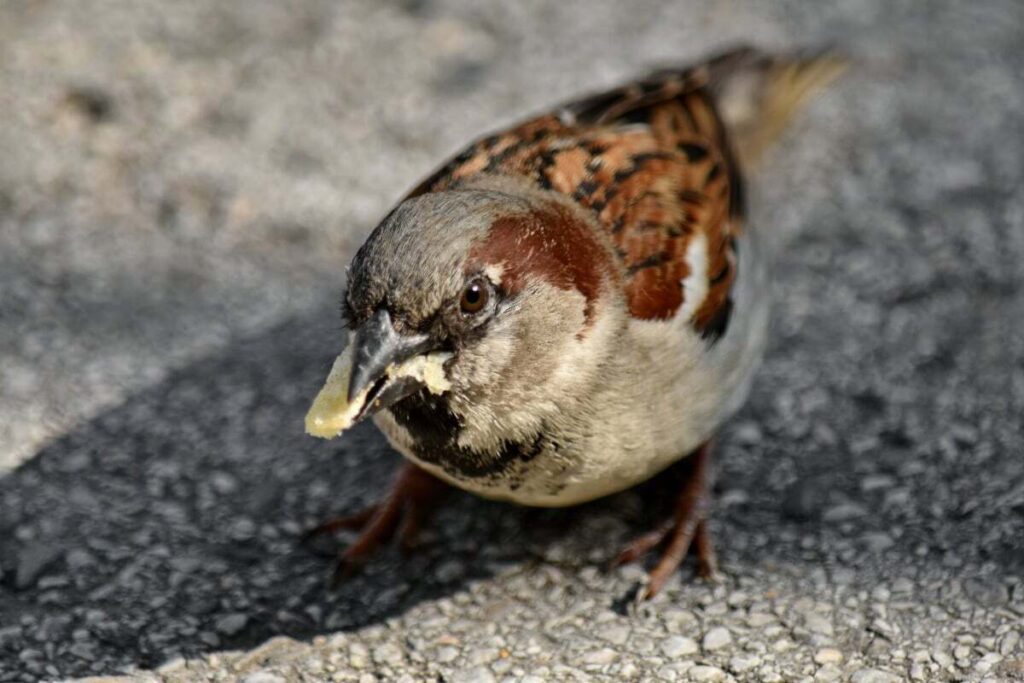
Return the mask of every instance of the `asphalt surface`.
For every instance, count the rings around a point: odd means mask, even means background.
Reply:
[[[827,2],[545,3],[401,2],[80,3],[69,1],[0,4],[0,681],[121,674],[140,680],[405,680],[1024,681],[1024,118],[1024,6],[1016,2]],[[301,418],[340,343],[337,302],[348,257],[391,203],[462,141],[573,94],[608,85],[660,63],[686,61],[740,40],[780,48],[838,42],[859,59],[857,67],[805,115],[752,182],[753,216],[779,236],[773,342],[746,409],[720,435],[713,526],[726,579],[716,586],[695,580],[689,563],[653,602],[634,603],[641,567],[605,568],[620,545],[657,515],[648,492],[630,492],[571,511],[532,511],[455,495],[416,554],[388,553],[332,594],[325,589],[331,546],[304,550],[296,540],[302,529],[332,512],[354,510],[383,491],[398,459],[369,424],[329,444],[303,436]]]

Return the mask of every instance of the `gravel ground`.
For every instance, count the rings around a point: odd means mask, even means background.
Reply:
[[[543,681],[548,680],[843,681],[1024,681],[1024,267],[1024,86],[1024,6],[1017,2],[810,2],[474,3],[469,0],[88,3],[9,0],[0,5],[0,645],[0,681],[122,674],[141,680]],[[336,443],[304,437],[300,419],[339,344],[336,304],[346,261],[379,216],[404,190],[467,138],[574,94],[739,40],[780,47],[838,41],[861,59],[858,68],[808,112],[753,184],[754,216],[780,237],[774,341],[748,406],[720,437],[714,525],[726,580],[715,586],[694,580],[690,564],[649,604],[632,601],[642,568],[604,568],[620,544],[651,521],[637,491],[569,511],[531,511],[456,495],[419,552],[406,560],[391,552],[332,594],[324,589],[331,560],[296,544],[300,529],[332,512],[355,509],[382,491],[398,459],[368,424]]]

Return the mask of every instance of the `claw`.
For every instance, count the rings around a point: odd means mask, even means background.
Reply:
[[[362,568],[363,564],[350,558],[346,558],[344,553],[341,553],[332,571],[328,584],[329,591],[335,591],[345,582],[356,574]]]
[[[634,562],[662,543],[674,524],[671,519],[657,528],[634,539],[612,560],[611,565],[614,568]]]
[[[363,528],[378,510],[379,505],[375,504],[350,515],[330,519],[305,531],[299,539],[302,544],[324,535],[332,535],[341,530],[357,530]]]

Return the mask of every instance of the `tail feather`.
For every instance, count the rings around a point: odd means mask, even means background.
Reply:
[[[715,99],[719,113],[729,131],[735,152],[743,168],[750,168],[756,164],[794,116],[808,101],[841,75],[849,65],[847,60],[830,50],[784,56],[773,56],[748,48],[740,48],[709,61],[709,87]]]

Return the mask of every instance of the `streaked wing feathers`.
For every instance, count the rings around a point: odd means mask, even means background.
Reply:
[[[622,262],[627,300],[632,316],[644,319],[665,319],[684,313],[700,333],[713,337],[723,333],[731,308],[729,294],[736,275],[735,237],[741,228],[742,200],[739,173],[728,147],[724,130],[707,87],[709,78],[724,60],[735,59],[738,51],[691,69],[661,72],[613,91],[574,101],[547,114],[478,140],[417,187],[411,195],[441,190],[480,174],[522,175],[543,188],[563,193],[593,212],[607,231]]]

